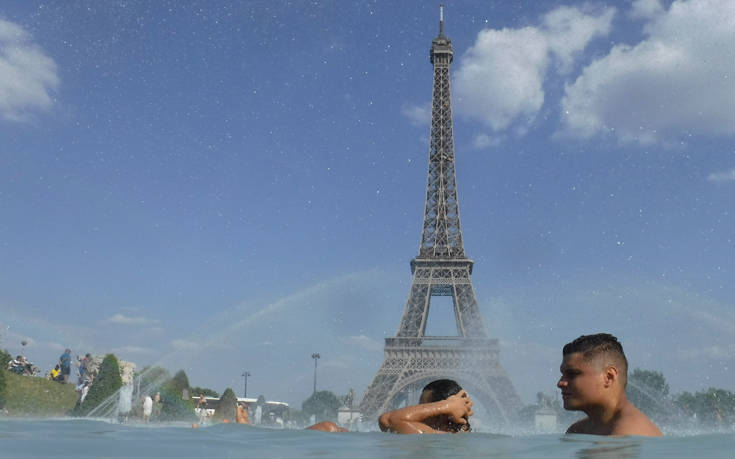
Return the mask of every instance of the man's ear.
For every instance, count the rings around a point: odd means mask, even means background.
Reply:
[[[612,387],[619,379],[619,375],[618,368],[611,364],[606,366],[603,373],[604,379],[604,387],[607,388]]]

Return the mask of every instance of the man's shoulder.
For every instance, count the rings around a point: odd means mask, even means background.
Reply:
[[[615,425],[612,434],[615,435],[627,435],[650,436],[663,436],[658,427],[643,413],[631,404],[622,412],[618,421]]]

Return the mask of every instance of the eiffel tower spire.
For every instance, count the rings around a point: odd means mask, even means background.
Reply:
[[[453,49],[450,41],[444,34],[443,5],[440,10],[440,27],[439,34],[432,42],[430,53],[430,60],[434,68],[434,76],[428,176],[426,202],[419,258],[465,258],[459,214],[459,207],[456,185],[449,70],[453,57]]]
[[[443,6],[440,10],[439,35],[431,41],[430,60],[433,66],[433,91],[426,201],[419,254],[410,262],[413,278],[405,308],[395,338],[385,338],[385,360],[363,397],[360,407],[366,417],[375,417],[391,407],[403,402],[414,402],[407,394],[416,393],[425,384],[435,379],[447,378],[456,380],[484,405],[495,419],[506,421],[513,418],[522,403],[499,361],[499,346],[497,340],[488,338],[478,306],[471,279],[473,261],[465,256],[460,221],[456,182],[449,72],[453,56],[451,41],[444,33]],[[427,336],[425,332],[432,297],[452,296],[457,336]]]

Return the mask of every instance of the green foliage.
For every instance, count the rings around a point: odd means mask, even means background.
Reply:
[[[6,369],[8,364],[12,359],[12,355],[6,351],[1,349],[0,350],[0,368],[2,369]]]
[[[675,398],[674,402],[682,411],[687,416],[703,424],[713,426],[732,425],[735,421],[735,393],[723,389],[709,388],[708,390],[695,393],[684,392],[680,394]]]
[[[0,368],[0,408],[3,408],[5,405],[5,393],[7,384],[6,379],[6,371],[4,368]]]
[[[669,386],[666,381],[664,375],[660,372],[640,369],[636,368],[628,377],[628,383],[626,389],[627,398],[640,410],[650,417],[655,418],[660,418],[664,417],[671,412],[671,403],[669,397]]]
[[[237,397],[231,388],[227,388],[223,393],[214,414],[213,419],[217,421],[223,421],[226,419],[232,422],[235,421],[236,413]]]
[[[89,414],[92,410],[105,401],[114,394],[122,387],[122,383],[118,361],[114,354],[107,354],[100,365],[99,372],[95,378],[83,403],[77,405],[74,410],[73,415],[84,416]]]
[[[177,372],[170,381],[168,385],[173,390],[177,391],[181,395],[184,390],[188,390],[190,386],[188,378],[184,370],[182,369]]]
[[[160,406],[154,408],[154,420],[167,421],[193,421],[197,419],[194,411],[194,406],[191,400],[183,400],[181,396],[181,392],[177,390],[177,386],[174,380],[170,380],[160,388]]]
[[[337,422],[337,412],[340,406],[340,402],[335,394],[329,391],[319,391],[315,393],[302,403],[302,411],[306,413],[310,416],[315,414],[316,422],[328,421]]]
[[[165,369],[161,367],[144,367],[142,371],[138,375],[140,378],[140,389],[142,394],[153,394],[158,391],[163,384],[171,378],[170,373]]]
[[[211,389],[197,386],[196,387],[192,387],[190,390],[190,395],[198,397],[201,394],[205,396],[218,398],[220,397],[219,393]]]
[[[68,414],[76,404],[77,396],[73,384],[61,384],[42,378],[17,375],[4,370],[0,370],[5,378],[6,384],[4,393],[5,397],[5,408],[11,416],[31,416],[35,417],[60,416]]]

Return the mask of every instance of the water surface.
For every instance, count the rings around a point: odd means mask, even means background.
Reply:
[[[516,458],[732,458],[735,450],[735,433],[726,433],[668,436],[664,438],[610,438],[590,436],[545,435],[505,436],[474,432],[466,435],[396,435],[377,432],[362,432],[335,434],[298,430],[276,430],[231,424],[221,424],[194,429],[188,424],[147,425],[119,424],[96,420],[59,419],[55,420],[0,420],[0,457],[37,458],[231,458],[251,457],[264,458],[335,457],[354,459],[371,458],[473,458],[477,457]]]

